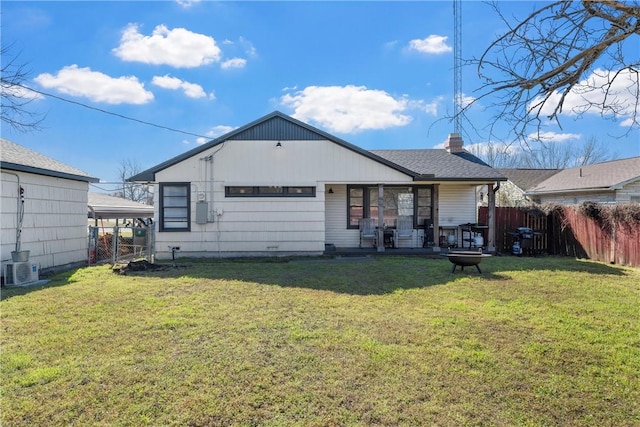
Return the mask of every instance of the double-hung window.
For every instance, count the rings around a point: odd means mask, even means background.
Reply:
[[[160,183],[160,231],[190,231],[190,183]]]

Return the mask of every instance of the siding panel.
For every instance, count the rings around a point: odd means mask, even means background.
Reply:
[[[21,250],[30,250],[30,261],[38,264],[41,269],[83,262],[87,255],[87,214],[88,184],[83,182],[18,172],[22,186],[25,190],[23,229],[21,237]],[[2,215],[1,229],[2,243],[1,247],[3,263],[11,260],[10,252],[15,249],[16,235],[17,187],[14,175],[2,173],[1,197]]]
[[[332,142],[321,140],[283,140],[281,148],[275,148],[275,141],[227,141],[223,148],[217,147],[213,150],[185,160],[157,174],[158,182],[191,182],[192,233],[178,233],[158,232],[156,236],[157,247],[160,252],[171,246],[180,246],[184,255],[185,250],[194,253],[216,250],[228,254],[239,252],[247,253],[322,252],[326,241],[325,230],[332,233],[330,240],[352,247],[358,243],[358,230],[346,231],[346,200],[340,201],[338,190],[345,197],[346,186],[335,185],[329,207],[325,205],[325,187],[331,182],[368,183],[412,183],[412,178]],[[242,186],[254,186],[259,185],[316,186],[316,196],[312,198],[301,197],[297,198],[263,197],[231,198],[224,195],[225,186]],[[203,225],[195,224],[195,203],[199,195],[208,202],[209,222]],[[325,210],[331,215],[331,225],[326,225]],[[213,161],[203,160],[212,153]],[[171,253],[158,253],[159,258]]]

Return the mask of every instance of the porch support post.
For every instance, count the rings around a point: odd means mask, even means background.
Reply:
[[[385,252],[384,237],[384,229],[383,225],[384,221],[384,184],[378,184],[378,218],[377,241],[377,252]]]
[[[487,184],[488,192],[488,209],[487,218],[488,222],[487,251],[491,253],[496,253],[495,240],[495,236],[496,226],[495,222],[496,212],[496,193],[500,187],[500,183],[497,182],[495,188],[493,183]]]
[[[432,210],[433,223],[434,243],[433,252],[439,252],[440,250],[439,241],[440,243],[439,218],[439,184],[434,184],[433,187]]]

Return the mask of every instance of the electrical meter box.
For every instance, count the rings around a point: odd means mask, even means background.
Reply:
[[[196,223],[199,224],[206,224],[208,221],[208,202],[204,201],[198,201],[196,204]]]

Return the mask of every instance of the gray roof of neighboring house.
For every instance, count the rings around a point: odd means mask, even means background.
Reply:
[[[621,188],[628,183],[640,180],[640,156],[631,158],[616,160],[595,164],[565,169],[555,174],[527,191],[527,194],[540,194],[570,192],[582,191],[607,190],[612,191]]]
[[[498,171],[467,151],[459,153],[450,153],[444,149],[408,149],[404,150],[374,150],[370,152],[422,175],[434,174],[433,180],[475,180],[482,179],[503,181],[507,179]]]
[[[129,178],[128,181],[155,182],[155,174],[163,170],[213,147],[230,140],[328,140],[380,163],[406,174],[416,180],[432,180],[435,173],[437,180],[469,180],[476,179],[506,180],[503,176],[469,153],[451,154],[444,150],[384,150],[368,151],[363,149],[278,111],[276,111],[241,127],[236,129],[209,142],[168,160]]]
[[[89,175],[83,171],[58,161],[32,150],[0,137],[1,146],[0,153],[0,168],[7,170],[18,171],[78,181],[93,182],[98,182],[99,179]]]
[[[522,190],[525,191],[535,186],[559,172],[562,169],[537,169],[515,168],[498,168],[497,170],[509,180]]]
[[[148,205],[126,199],[93,192],[89,192],[88,197],[89,217],[92,218],[114,219],[119,218],[148,218],[154,216],[154,206]]]

